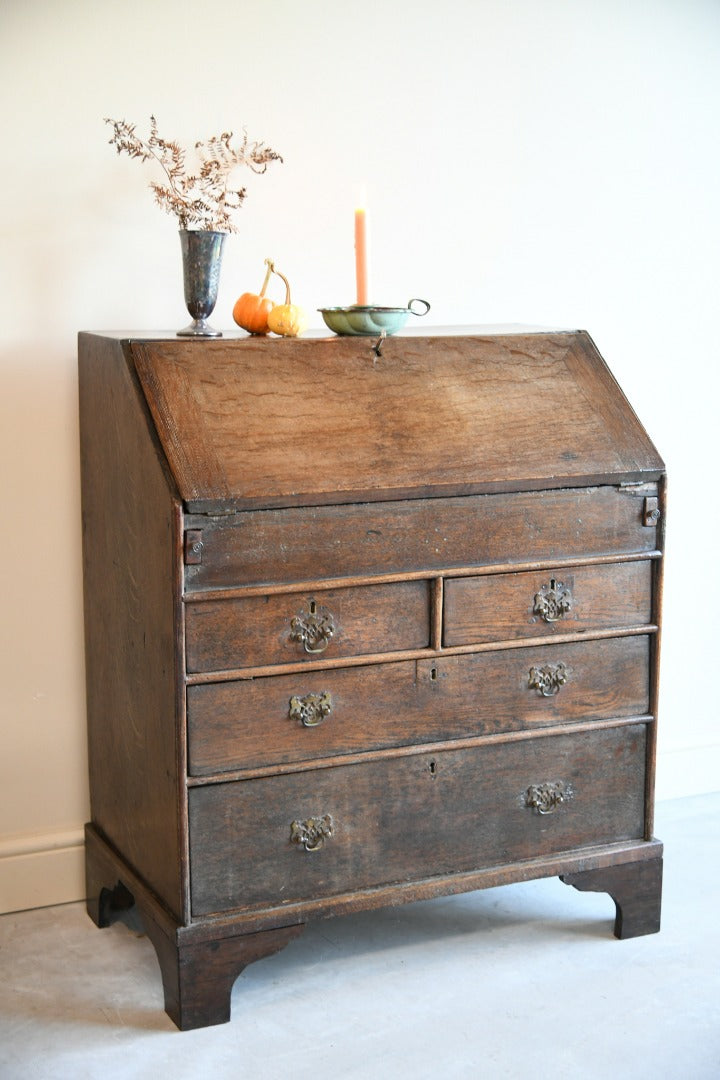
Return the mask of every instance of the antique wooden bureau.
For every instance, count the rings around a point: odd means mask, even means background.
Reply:
[[[664,478],[661,460],[589,337],[583,331],[354,338],[189,340],[167,337],[80,334],[79,353],[87,682],[92,821],[87,827],[87,910],[100,927],[135,903],[160,960],[167,1012],[181,1029],[228,1021],[232,984],[245,964],[279,950],[311,919],[555,874],[581,890],[607,891],[616,903],[616,936],[642,935],[659,929],[662,855],[652,822]]]

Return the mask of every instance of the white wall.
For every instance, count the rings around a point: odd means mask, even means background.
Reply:
[[[0,140],[2,317],[0,321],[2,551],[0,821],[0,909],[77,899],[82,894],[81,827],[87,816],[85,764],[75,338],[78,329],[175,329],[185,322],[176,223],[154,206],[143,167],[113,153],[102,117],[133,119],[143,131],[153,111],[164,134],[188,142],[231,127],[265,140],[285,156],[285,164],[258,178],[250,175],[240,234],[228,243],[216,321],[227,328],[236,295],[259,287],[264,256],[273,254],[306,308],[353,302],[352,212],[359,185],[365,185],[372,222],[372,300],[389,305],[425,295],[432,303],[431,325],[513,322],[589,329],[670,466],[670,504],[658,796],[669,797],[716,789],[720,772],[714,622],[720,603],[717,561],[717,342],[719,210],[720,6],[716,0],[518,0],[305,0],[217,0],[209,6],[178,0],[0,0],[0,33],[3,134]]]

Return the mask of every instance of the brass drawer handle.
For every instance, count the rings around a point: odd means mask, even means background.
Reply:
[[[572,607],[572,594],[570,588],[551,577],[549,584],[544,584],[534,598],[533,613],[538,615],[548,623],[555,622],[565,617]]]
[[[561,805],[569,800],[574,794],[569,784],[559,781],[557,782],[548,782],[536,785],[531,785],[524,794],[524,806],[542,815],[551,814]]]
[[[532,667],[529,672],[528,687],[535,690],[543,697],[549,697],[557,694],[562,686],[568,681],[569,673],[567,667],[562,661],[556,664],[550,664],[540,667]]]
[[[319,850],[323,845],[325,841],[333,836],[334,827],[331,815],[326,815],[321,818],[310,818],[303,821],[294,820],[291,824],[291,842],[303,847],[305,851],[312,852]]]
[[[332,700],[330,692],[324,691],[318,694],[309,694],[302,696],[294,696],[289,699],[289,718],[294,721],[298,721],[305,727],[316,727],[332,712]]]
[[[296,616],[292,618],[290,625],[290,640],[301,643],[307,653],[316,654],[324,652],[335,632],[334,620],[332,614],[325,608],[316,604],[315,600],[309,600],[307,611],[303,610]]]

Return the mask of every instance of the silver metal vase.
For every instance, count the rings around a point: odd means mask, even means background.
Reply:
[[[179,230],[182,253],[185,303],[194,322],[177,332],[177,336],[219,337],[223,334],[209,325],[207,320],[216,305],[223,247],[227,233],[207,230]]]

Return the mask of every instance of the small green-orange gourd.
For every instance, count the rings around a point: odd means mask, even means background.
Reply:
[[[302,308],[292,304],[289,282],[283,274],[273,268],[275,274],[281,278],[285,284],[286,290],[285,304],[276,304],[268,315],[268,329],[276,334],[287,337],[297,337],[307,328],[307,318]]]

